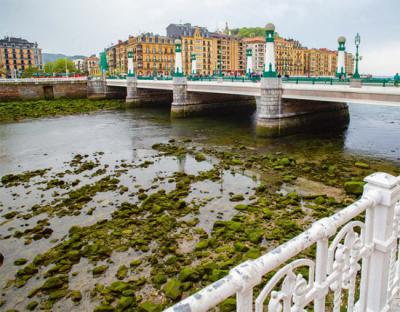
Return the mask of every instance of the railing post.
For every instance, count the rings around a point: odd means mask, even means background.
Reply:
[[[374,198],[379,198],[376,203],[367,209],[365,222],[366,226],[365,241],[366,246],[371,248],[371,253],[370,257],[363,260],[362,269],[360,299],[358,306],[358,311],[378,312],[383,311],[388,311],[388,299],[390,262],[391,250],[396,247],[397,241],[397,237],[393,235],[394,215],[396,202],[400,199],[400,186],[398,178],[385,173],[377,172],[365,178],[364,196],[368,196],[374,194]]]
[[[239,312],[249,312],[253,311],[253,289],[251,288],[237,293],[237,296],[236,294],[237,307],[236,311]]]

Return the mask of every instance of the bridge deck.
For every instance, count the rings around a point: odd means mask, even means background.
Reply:
[[[362,88],[354,88],[347,85],[333,85],[303,84],[283,83],[283,98],[290,99],[299,99],[319,101],[348,102],[367,104],[400,106],[400,87],[367,86],[362,86]],[[207,93],[230,94],[249,96],[261,96],[260,83],[248,82],[238,82],[196,81],[187,81],[187,91],[192,92]],[[173,90],[173,82],[170,80],[138,80],[138,88],[162,90]],[[119,80],[111,79],[107,81],[107,85],[111,86],[126,87],[126,80],[123,79]]]

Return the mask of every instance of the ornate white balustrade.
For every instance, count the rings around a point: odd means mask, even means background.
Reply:
[[[227,298],[236,294],[237,312],[263,311],[276,312],[335,311],[377,312],[388,311],[400,311],[400,307],[395,307],[396,301],[400,296],[400,252],[399,245],[400,223],[400,178],[383,173],[375,173],[365,178],[366,185],[361,199],[328,218],[321,219],[313,224],[311,228],[284,244],[255,260],[249,260],[232,269],[228,275],[165,311],[170,312],[191,312],[206,311],[216,306]],[[299,258],[299,254],[316,244],[316,259]],[[259,285],[263,286],[254,302],[253,288]],[[277,270],[272,278],[267,281],[263,278],[267,273]],[[288,263],[292,258],[296,259]]]

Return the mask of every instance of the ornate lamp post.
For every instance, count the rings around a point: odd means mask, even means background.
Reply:
[[[358,63],[360,59],[359,54],[359,50],[360,40],[360,35],[357,33],[355,37],[356,52],[355,65],[355,71],[353,75],[353,78],[358,79],[360,78],[360,76],[358,68]]]

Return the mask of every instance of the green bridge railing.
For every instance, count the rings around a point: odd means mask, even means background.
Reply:
[[[351,78],[342,79],[330,77],[283,77],[281,81],[285,83],[304,84],[313,84],[336,85],[350,85]],[[400,86],[400,79],[371,77],[369,78],[361,78],[362,85],[381,86],[385,87],[388,86]],[[242,76],[223,76],[221,81],[238,82],[259,82],[261,79],[261,77],[257,76],[252,77]],[[187,76],[187,81],[216,81],[221,78],[215,76]],[[157,77],[149,76],[138,76],[137,79],[140,80],[154,80],[169,81],[174,78],[171,76],[161,76]],[[119,75],[117,76],[108,76],[107,79],[126,79],[126,75]]]

